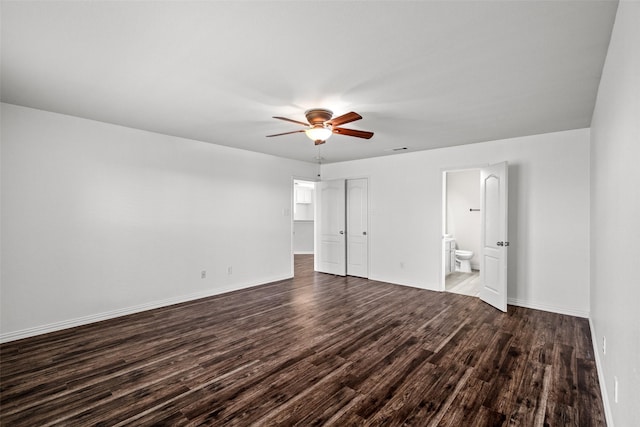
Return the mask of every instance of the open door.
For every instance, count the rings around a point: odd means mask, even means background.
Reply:
[[[345,187],[345,179],[317,182],[316,191],[317,202],[316,207],[316,248],[315,267],[316,271],[343,276],[346,275],[345,217],[345,202],[346,198]]]
[[[481,215],[482,219],[481,242],[482,252],[480,270],[480,277],[482,288],[480,292],[480,298],[484,301],[502,311],[507,312],[507,254],[509,244],[507,234],[507,193],[508,189],[507,170],[507,162],[498,163],[481,169]]]

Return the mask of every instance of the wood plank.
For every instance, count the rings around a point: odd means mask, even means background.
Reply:
[[[502,313],[472,297],[400,286],[359,278],[327,275],[313,272],[313,256],[295,256],[295,278],[20,340],[0,345],[0,426],[90,425],[126,426],[131,425],[461,425],[480,426],[521,425],[604,426],[605,421],[588,322],[584,319],[510,306],[508,313]]]
[[[598,426],[600,421],[604,418],[604,409],[602,400],[600,395],[596,394],[599,389],[599,382],[594,360],[587,360],[578,358],[577,362],[578,382],[578,403],[577,403],[579,423],[582,426]]]

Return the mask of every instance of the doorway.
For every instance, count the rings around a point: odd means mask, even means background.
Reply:
[[[312,255],[314,252],[314,235],[315,209],[315,182],[294,179],[293,227],[294,238],[293,241],[293,250],[294,254],[299,254]]]
[[[443,235],[445,266],[445,291],[478,297],[480,293],[480,233],[481,229],[480,202],[480,168],[447,171],[443,173],[444,186],[443,209]]]
[[[509,242],[507,236],[508,200],[508,162],[501,163],[479,167],[444,170],[442,176],[442,216],[441,237],[442,259],[441,290],[447,290],[447,276],[456,273],[464,273],[468,276],[452,275],[449,289],[455,287],[459,290],[465,290],[470,295],[477,296],[482,300],[502,311],[507,311],[507,264]],[[458,214],[480,214],[480,244],[478,250],[479,281],[475,282],[472,264],[474,250],[461,248],[457,242],[458,225],[452,224],[453,216],[448,214],[449,198],[457,198]],[[479,184],[479,208],[472,206],[476,198],[449,194],[448,190],[458,178],[463,177],[471,181],[472,188]],[[468,216],[460,222],[474,224]],[[475,171],[479,171],[479,183],[477,177]],[[469,190],[469,194],[475,194],[475,190]],[[465,244],[473,245],[465,240]]]
[[[302,259],[313,258],[314,254],[315,203],[315,182],[298,179],[293,179],[293,186],[292,244],[294,264],[293,262],[294,274],[296,267],[296,259]]]

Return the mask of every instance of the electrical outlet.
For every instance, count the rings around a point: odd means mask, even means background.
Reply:
[[[606,355],[606,336],[603,336],[603,340],[602,349],[603,355]]]
[[[614,376],[614,402],[617,403],[618,403],[618,396],[619,398],[618,389],[618,381],[617,377]]]
[[[206,270],[202,270],[201,273],[201,279],[205,279],[206,277]]]
[[[233,271],[232,266],[228,266],[228,267],[227,271],[228,275],[232,275]]]

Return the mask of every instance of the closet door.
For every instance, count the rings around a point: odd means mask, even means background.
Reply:
[[[347,180],[346,184],[347,226],[346,225],[347,235],[347,275],[356,276],[366,278],[368,277],[368,183],[367,178]]]
[[[346,195],[345,186],[345,180],[331,180],[317,183],[316,190],[317,199],[316,210],[315,270],[320,272],[346,276],[346,237],[345,232],[346,228],[345,199]]]

